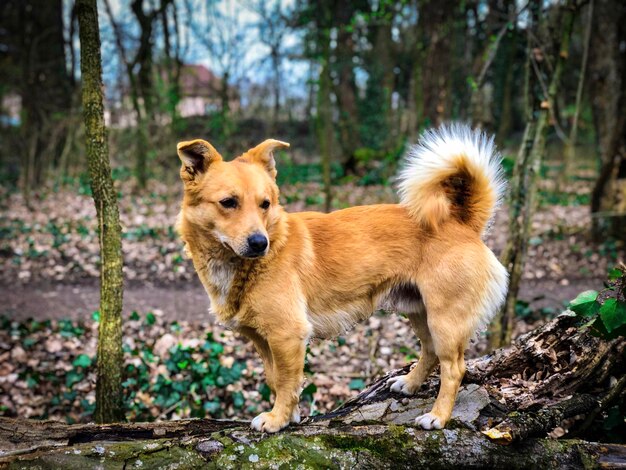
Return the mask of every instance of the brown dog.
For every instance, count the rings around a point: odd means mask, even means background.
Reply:
[[[504,189],[499,157],[490,138],[459,125],[428,132],[411,152],[399,179],[400,203],[355,207],[326,214],[311,212],[287,214],[280,205],[273,150],[290,147],[288,143],[270,139],[227,163],[206,140],[194,140],[177,144],[185,193],[177,226],[197,272],[211,300],[211,309],[219,320],[252,340],[264,363],[267,383],[276,396],[273,409],[254,418],[252,428],[273,433],[300,419],[298,406],[307,341],[312,337],[330,338],[370,315],[379,307],[406,312],[421,343],[421,358],[409,374],[388,380],[392,390],[409,395],[415,393],[439,361],[441,368],[441,387],[432,411],[415,420],[424,429],[441,428],[448,422],[464,372],[464,350],[477,328],[484,327],[503,302],[508,283],[506,271],[480,238]]]

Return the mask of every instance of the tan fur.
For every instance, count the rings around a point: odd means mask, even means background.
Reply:
[[[307,342],[311,336],[331,337],[370,315],[380,306],[408,311],[411,323],[422,344],[422,354],[418,365],[393,388],[409,394],[416,391],[439,361],[441,365],[441,389],[433,410],[417,420],[425,428],[444,426],[450,417],[459,385],[465,370],[463,355],[469,339],[482,319],[486,302],[501,274],[493,263],[495,258],[480,239],[482,215],[464,222],[453,214],[457,209],[444,198],[445,186],[433,181],[432,196],[420,202],[429,208],[417,217],[410,215],[416,208],[392,204],[355,207],[326,214],[310,212],[287,214],[279,204],[273,150],[289,145],[275,140],[267,141],[228,163],[206,142],[198,140],[179,144],[178,149],[183,165],[181,172],[185,190],[178,227],[199,276],[211,300],[211,309],[220,321],[230,326],[252,340],[264,363],[268,385],[276,395],[273,410],[259,415],[251,424],[257,429],[273,433],[299,419],[298,404]],[[247,237],[254,232],[267,234],[270,246],[265,256],[252,259],[241,257],[241,251]],[[219,201],[235,195],[240,203],[236,209],[224,209]],[[483,191],[487,183],[480,176],[471,182]],[[266,198],[272,203],[266,211],[259,206]],[[486,208],[476,206],[476,213],[483,214]]]

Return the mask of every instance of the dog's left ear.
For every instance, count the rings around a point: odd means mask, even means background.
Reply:
[[[196,139],[191,141],[179,142],[177,146],[177,152],[182,164],[180,175],[184,182],[191,182],[200,174],[206,172],[209,166],[216,161],[221,161],[222,157],[212,145],[206,141],[201,139]]]
[[[290,147],[290,144],[285,142],[273,139],[268,139],[255,147],[247,151],[245,157],[253,163],[261,164],[274,179],[277,173],[274,155],[274,151],[277,149],[285,149]]]

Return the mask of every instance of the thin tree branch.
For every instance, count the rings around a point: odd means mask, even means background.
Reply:
[[[578,125],[580,110],[587,66],[589,52],[591,33],[593,14],[593,0],[589,0],[589,4],[587,24],[585,34],[583,48],[583,54],[580,72],[575,101],[575,109],[569,137],[569,145],[574,146],[576,145]]]
[[[567,136],[561,127],[555,114],[553,104],[549,96],[548,89],[540,71],[537,63],[533,53],[531,51],[531,61],[535,74],[537,77],[543,92],[545,98],[542,104],[546,103],[550,116],[551,121],[557,135],[562,142],[566,144],[570,141]]]
[[[118,23],[115,21],[112,10],[109,0],[104,0],[105,8],[114,33],[115,41],[119,51],[120,57],[129,74],[131,70],[130,68],[131,66],[127,56],[126,50],[123,44],[121,30]]]
[[[476,88],[481,89],[485,82],[486,76],[494,61],[502,39],[505,35],[510,24],[517,19],[517,18],[528,6],[527,2],[520,10],[512,14],[501,28],[499,31],[495,41],[489,47],[489,54],[476,81]]]

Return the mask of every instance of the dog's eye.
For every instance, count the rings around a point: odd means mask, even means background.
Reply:
[[[236,208],[238,204],[237,200],[234,198],[226,198],[219,201],[219,202],[224,208],[228,208],[228,209],[232,208]]]
[[[260,207],[265,210],[269,208],[270,206],[270,202],[269,200],[265,200],[261,203]]]

